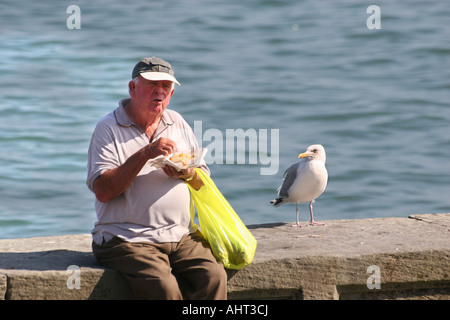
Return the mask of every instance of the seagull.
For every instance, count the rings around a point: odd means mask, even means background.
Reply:
[[[324,223],[315,222],[313,216],[313,211],[312,204],[324,191],[327,185],[328,173],[325,166],[326,158],[325,148],[321,144],[316,144],[308,147],[306,151],[302,153],[297,157],[303,159],[292,165],[285,171],[283,182],[277,190],[279,197],[269,202],[276,207],[287,202],[296,203],[296,224],[292,227],[301,227],[299,220],[299,204],[302,202],[309,202],[310,216],[310,225],[324,225]]]

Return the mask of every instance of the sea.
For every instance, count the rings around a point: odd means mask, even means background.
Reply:
[[[152,1],[71,0],[9,1],[1,0],[0,8],[0,238],[23,238],[69,234],[90,233],[96,220],[93,193],[86,187],[87,151],[94,127],[103,116],[115,109],[120,99],[128,97],[128,85],[134,65],[143,57],[158,56],[170,62],[181,85],[177,86],[169,107],[180,113],[196,132],[200,144],[208,149],[207,159],[213,181],[246,225],[295,221],[295,204],[285,204],[276,208],[268,202],[276,197],[284,172],[310,144],[322,144],[327,152],[328,187],[314,203],[315,221],[343,219],[402,217],[417,214],[450,212],[450,7],[447,0],[420,1],[292,0],[182,0]],[[305,225],[309,220],[308,203],[301,203],[299,220]]]

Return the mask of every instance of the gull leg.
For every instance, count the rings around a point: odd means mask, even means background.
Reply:
[[[312,204],[313,202],[311,201],[309,205],[311,219],[310,221],[310,225],[325,225],[325,223],[323,223],[315,222],[313,216],[313,211]]]
[[[297,201],[296,206],[296,224],[292,225],[292,227],[301,227],[300,223],[299,222],[299,204]]]

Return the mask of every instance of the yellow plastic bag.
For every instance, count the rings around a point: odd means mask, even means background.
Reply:
[[[212,180],[203,170],[196,168],[197,175],[202,179],[204,185],[197,191],[188,184],[192,199],[197,210],[200,227],[201,232],[210,245],[213,253],[216,258],[224,264],[225,268],[232,269],[240,269],[250,264],[253,260],[257,244],[256,240],[218,189]]]

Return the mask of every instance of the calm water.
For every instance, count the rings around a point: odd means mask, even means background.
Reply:
[[[366,22],[370,15],[366,11],[371,2],[343,0],[335,1],[129,1],[76,1],[81,10],[81,29],[69,30],[66,26],[68,2],[41,0],[22,4],[18,2],[0,3],[0,239],[90,232],[95,221],[94,198],[85,185],[87,148],[95,122],[116,107],[118,100],[128,95],[127,86],[134,64],[143,56],[161,56],[171,62],[182,85],[176,91],[170,107],[180,112],[191,125],[202,120],[202,130],[215,129],[225,135],[226,129],[278,130],[279,170],[273,175],[260,175],[261,164],[210,164],[213,179],[246,224],[295,220],[295,205],[274,208],[267,202],[274,197],[284,171],[309,144],[318,143],[325,145],[330,179],[328,188],[315,204],[315,220],[400,216],[421,213],[450,212],[450,10],[447,1],[376,1],[381,10],[381,30],[368,30]],[[310,218],[304,203],[301,207],[302,222]]]

